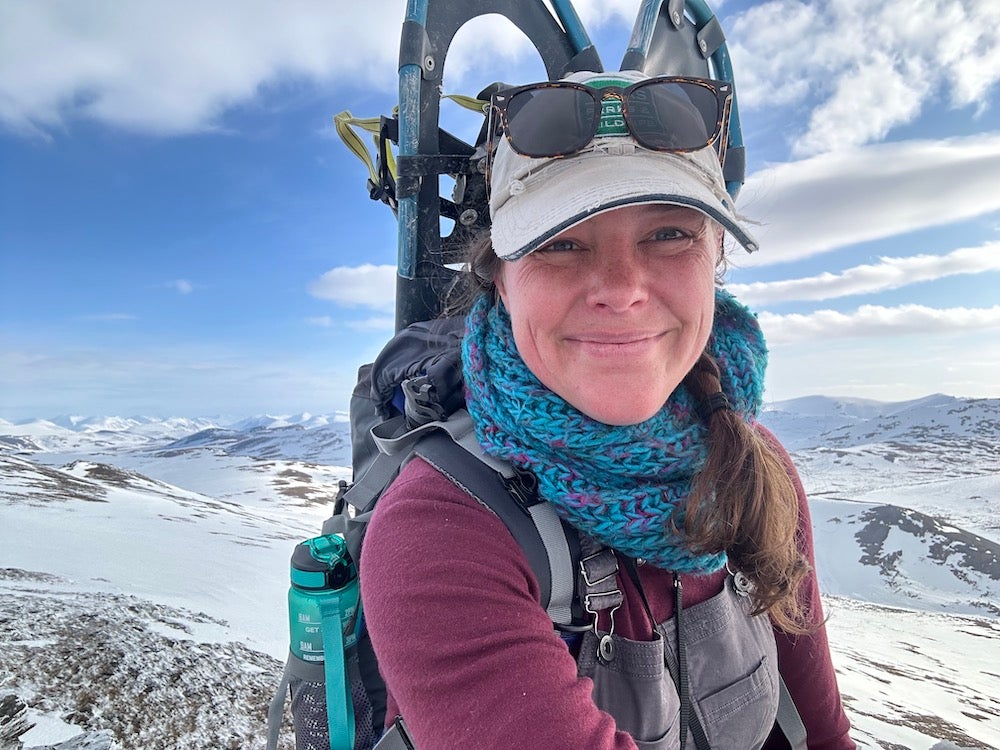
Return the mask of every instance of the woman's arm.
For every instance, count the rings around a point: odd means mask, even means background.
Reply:
[[[590,680],[577,678],[576,663],[538,602],[537,581],[520,549],[502,522],[423,461],[413,460],[381,500],[368,529],[362,553],[362,597],[371,638],[392,698],[405,718],[418,747],[439,750],[478,748],[545,748],[549,750],[636,750],[635,742],[625,733],[616,731],[613,719],[593,704]]]

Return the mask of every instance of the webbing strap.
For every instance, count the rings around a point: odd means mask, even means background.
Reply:
[[[442,431],[448,434],[451,440],[506,479],[512,478],[516,473],[508,463],[485,454],[479,444],[474,431],[474,427],[470,414],[464,409],[459,409],[446,420],[429,422],[399,434],[405,423],[403,416],[395,417],[371,429],[371,435],[381,454],[405,458],[413,447],[428,435],[436,431]]]
[[[789,745],[792,750],[807,750],[807,731],[785,683],[779,673],[779,700],[776,720]]]
[[[296,656],[290,651],[286,661],[281,680],[277,689],[268,706],[267,719],[267,727],[266,750],[276,750],[284,714],[284,706],[293,677],[308,682],[320,683],[324,681],[325,677],[324,664],[304,661]]]
[[[395,477],[403,464],[409,457],[412,448],[422,439],[436,431],[443,431],[449,434],[454,441],[470,452],[476,450],[475,436],[473,432],[471,418],[465,410],[460,410],[447,420],[430,422],[415,428],[407,430],[404,416],[400,415],[387,420],[373,427],[370,433],[379,453],[367,471],[344,493],[344,501],[360,511],[367,510],[372,500],[378,497]],[[499,472],[501,464],[494,459],[490,465]]]
[[[326,706],[331,750],[353,750],[355,732],[353,703],[348,691],[344,654],[343,624],[341,616],[339,597],[332,597],[320,601],[321,625],[323,642],[326,692]]]
[[[575,577],[567,531],[550,504],[543,501],[527,504],[516,501],[511,494],[512,483],[505,481],[505,474],[516,483],[516,473],[510,465],[484,454],[473,436],[456,440],[452,433],[446,438],[439,433],[422,441],[415,452],[488,508],[502,520],[524,553],[538,580],[542,603],[555,625],[573,625],[572,611]]]
[[[364,131],[372,134],[377,154],[386,161],[385,166],[394,180],[399,172],[393,152],[388,146],[379,143],[381,131],[381,117],[356,117],[347,110],[334,115],[334,124],[336,132],[344,144],[368,169],[371,182],[375,185],[380,185],[380,177],[376,161],[358,131]],[[490,101],[459,94],[443,94],[441,98],[451,100],[465,109],[485,115],[490,105]],[[392,111],[395,117],[398,112],[398,106]]]
[[[379,184],[380,177],[368,148],[355,130],[358,129],[372,133],[377,148],[380,129],[380,117],[359,118],[354,117],[350,111],[346,110],[334,116],[334,123],[336,132],[348,149],[357,156],[368,169],[370,178],[375,185]],[[396,168],[391,150],[385,148],[386,165],[391,175],[396,176]]]
[[[551,503],[539,502],[528,509],[546,549],[550,574],[551,587],[547,611],[550,618],[554,623],[564,625],[572,623],[573,617],[572,606],[574,593],[573,570],[572,560],[563,525]]]
[[[504,479],[511,479],[515,474],[513,468],[507,463],[483,454],[474,433],[471,417],[462,408],[446,420],[430,422],[413,429],[407,429],[405,417],[401,414],[371,428],[370,435],[379,452],[366,471],[342,496],[343,508],[324,522],[323,533],[345,533],[351,524],[363,525],[367,522],[376,501],[398,474],[401,467],[411,456],[414,448],[419,442],[436,433],[446,432],[451,441],[463,448],[465,452],[478,458],[478,463],[487,465]],[[360,553],[360,539],[356,548],[348,539],[349,549],[353,557]],[[352,516],[347,511],[348,505],[356,510]]]
[[[406,430],[406,419],[401,414],[371,428],[371,436],[379,452],[369,469],[344,494],[344,501],[359,510],[366,510],[372,499],[378,497],[399,472],[400,468],[410,456],[412,449],[427,436],[439,431],[446,432],[452,441],[463,448],[506,479],[514,476],[514,469],[506,462],[486,455],[479,446],[469,413],[464,409],[459,409],[446,420],[424,424],[410,430]]]
[[[289,688],[291,673],[291,662],[286,662],[280,683],[275,694],[269,704],[267,716],[267,727],[266,750],[276,750],[281,727],[286,695]]]

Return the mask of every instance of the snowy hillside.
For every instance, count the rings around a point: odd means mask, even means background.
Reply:
[[[775,432],[792,455],[810,498],[818,497],[896,505],[923,512],[1000,542],[1000,514],[996,513],[1000,496],[1000,399],[961,399],[936,395],[914,401],[886,404],[856,400],[840,400],[817,396],[770,404],[763,413],[762,422]]]
[[[95,748],[263,748],[264,712],[287,648],[286,594],[288,556],[297,540],[316,534],[341,481],[349,478],[349,428],[341,417],[302,415],[234,420],[64,417],[18,424],[0,421],[0,698],[13,693],[29,705],[28,718],[38,725],[22,738],[27,748],[59,742],[88,729]],[[1000,401],[933,397],[914,402],[885,404],[815,397],[770,405],[763,418],[792,451],[812,501],[819,569],[840,685],[863,748],[1000,748],[1000,513]]]

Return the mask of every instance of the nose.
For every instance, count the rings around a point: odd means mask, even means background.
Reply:
[[[636,305],[640,305],[649,299],[649,285],[648,270],[638,249],[633,243],[620,241],[605,246],[597,254],[597,261],[592,267],[588,300],[591,305],[612,312],[624,312]]]

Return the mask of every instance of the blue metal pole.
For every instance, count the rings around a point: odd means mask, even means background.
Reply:
[[[648,54],[654,30],[655,23],[660,11],[662,0],[643,0],[638,12],[625,55],[626,59],[637,54],[638,59],[645,60]]]
[[[402,66],[399,71],[399,135],[398,152],[400,156],[416,156],[419,150],[420,114],[420,85],[422,70],[420,64],[410,63]],[[412,195],[399,200],[397,213],[398,221],[398,250],[397,271],[399,276],[412,279],[416,274],[418,246],[416,229],[418,213],[418,195]],[[426,25],[428,0],[408,0],[405,20],[418,22],[422,27]]]
[[[550,0],[557,17],[564,29],[575,53],[579,53],[593,45],[578,15],[572,5],[571,0]]]
[[[732,85],[733,89],[731,104],[729,131],[729,139],[730,145],[740,147],[744,145],[740,121],[735,80],[727,45],[724,43],[712,54],[711,59],[715,69],[715,75],[717,79],[729,81]],[[712,19],[714,13],[703,0],[687,0],[687,6],[697,26],[702,26]],[[741,186],[737,181],[727,184],[727,191],[735,198]]]

